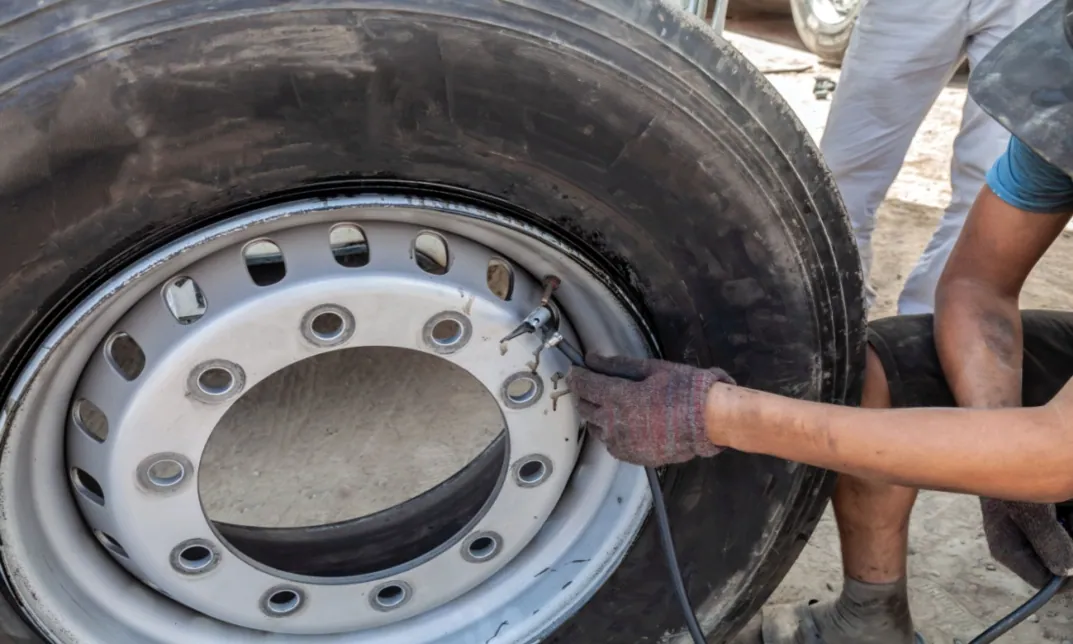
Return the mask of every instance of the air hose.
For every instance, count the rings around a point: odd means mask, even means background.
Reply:
[[[653,507],[661,544],[673,587],[677,598],[681,606],[687,627],[692,637],[694,644],[705,644],[707,640],[701,630],[696,616],[693,611],[686,592],[684,582],[676,555],[668,517],[662,494],[662,488],[656,471],[652,468],[645,468],[653,499]]]
[[[645,469],[652,496],[653,509],[661,546],[671,579],[672,587],[683,612],[687,628],[695,644],[706,644],[707,640],[701,629],[688,597],[675,550],[669,519],[663,497],[661,484],[656,470],[649,467]],[[603,369],[595,369],[584,361],[582,354],[561,337],[551,346],[555,346],[576,366],[582,367],[606,376],[633,379],[630,375],[613,373]]]
[[[668,516],[662,493],[662,487],[655,468],[645,468],[648,481],[652,496],[656,525],[661,546],[671,579],[672,586],[683,613],[687,628],[695,644],[706,644],[707,640],[701,629],[688,597],[680,567],[678,563]],[[607,376],[632,379],[631,375],[614,373],[603,369],[595,369],[586,363],[581,353],[557,333],[552,335],[552,346],[556,347],[573,364]]]
[[[1026,602],[991,626],[975,638],[968,644],[990,644],[1038,611],[1067,586],[1073,578],[1055,575],[1051,580]],[[1057,504],[1056,510],[1059,522],[1073,536],[1073,500]]]
[[[1048,583],[1026,602],[994,624],[978,636],[969,642],[969,644],[990,644],[1038,611],[1062,590],[1070,578],[1063,577],[1055,575]]]
[[[542,345],[537,351],[535,360],[539,359],[541,351],[554,347],[560,352],[575,366],[582,367],[606,376],[637,380],[634,375],[615,373],[602,369],[596,369],[586,363],[583,355],[557,329],[558,314],[550,302],[553,293],[561,285],[561,280],[552,274],[543,280],[543,291],[539,306],[523,320],[521,324],[502,339],[502,344],[520,336],[538,333],[542,334]],[[662,493],[662,488],[656,469],[645,468],[652,497],[653,507],[660,544],[671,578],[672,588],[681,607],[686,624],[694,644],[706,644],[706,639],[690,604],[676,554],[668,516]]]

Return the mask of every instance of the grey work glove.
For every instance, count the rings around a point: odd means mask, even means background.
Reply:
[[[717,382],[733,384],[733,380],[721,369],[703,369],[659,360],[622,357],[607,357],[591,354],[585,359],[593,369],[628,376],[624,378],[606,376],[581,367],[572,368],[567,377],[568,387],[578,401],[579,416],[588,424],[590,433],[605,443],[610,454],[620,460],[639,465],[654,467],[686,461],[698,456],[709,457],[723,451],[706,437],[704,410],[708,391]]]
[[[1055,505],[1002,501],[981,497],[984,530],[989,548],[994,558],[1035,588],[1040,588],[1048,583],[1054,575],[1073,576],[1073,538],[1058,520]]]

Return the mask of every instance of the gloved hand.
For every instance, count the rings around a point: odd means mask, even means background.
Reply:
[[[567,377],[568,387],[578,400],[578,411],[592,434],[606,444],[611,455],[620,460],[640,465],[653,467],[686,461],[698,456],[712,457],[723,449],[710,442],[705,434],[704,409],[708,391],[717,382],[733,384],[733,380],[721,369],[704,369],[652,359],[647,360],[623,357],[607,357],[591,354],[586,359],[593,369],[626,375],[640,381],[601,375],[580,367],[572,368]]]
[[[1054,575],[1073,576],[1073,539],[1058,520],[1055,505],[1000,501],[981,497],[983,525],[988,545],[993,557],[1032,586],[1040,588],[1048,583]]]

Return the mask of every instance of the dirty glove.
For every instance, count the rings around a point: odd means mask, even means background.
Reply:
[[[1034,587],[1040,588],[1048,583],[1054,575],[1073,576],[1073,539],[1058,519],[1055,505],[1001,501],[982,497],[983,526],[990,551],[995,559]]]
[[[609,358],[591,354],[586,359],[591,369],[623,375],[636,380],[605,376],[580,366],[572,368],[567,377],[568,387],[578,401],[578,411],[593,435],[605,443],[611,455],[620,460],[651,467],[686,461],[698,456],[712,457],[723,449],[710,442],[705,433],[704,410],[708,391],[716,382],[734,383],[724,371],[717,369],[703,369],[658,360],[617,357]]]

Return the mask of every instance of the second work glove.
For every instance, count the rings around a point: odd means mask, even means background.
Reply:
[[[981,503],[985,535],[993,557],[1032,586],[1039,588],[1048,583],[1054,575],[1073,576],[1073,539],[1058,519],[1055,505],[1002,501],[981,497]]]
[[[567,385],[578,401],[579,413],[593,435],[605,443],[610,454],[619,460],[650,467],[682,462],[698,457],[714,456],[723,449],[710,442],[705,431],[704,412],[708,391],[718,382],[733,384],[733,380],[722,370],[698,368],[659,360],[618,357],[609,358],[589,354],[587,361],[591,369],[628,376],[624,378],[606,376],[582,367],[573,367],[567,377]]]

